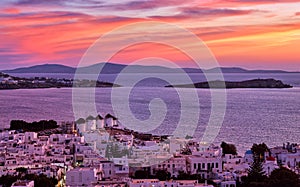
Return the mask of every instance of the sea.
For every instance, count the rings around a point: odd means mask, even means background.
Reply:
[[[138,82],[132,87],[126,84],[116,88],[95,88],[95,93],[85,93],[82,97],[74,96],[74,89],[81,90],[87,88],[63,88],[4,90],[0,90],[0,128],[8,128],[11,120],[17,120],[35,121],[43,119],[53,119],[59,121],[73,121],[80,117],[88,117],[90,110],[86,110],[86,99],[94,99],[96,112],[102,115],[120,113],[120,107],[124,112],[123,117],[127,115],[129,120],[119,122],[124,126],[130,128],[131,118],[132,122],[141,121],[141,125],[145,125],[145,132],[156,134],[172,135],[180,123],[188,133],[193,128],[193,134],[186,134],[199,139],[203,136],[212,115],[212,91],[208,89],[176,88],[165,88],[170,83],[152,74],[148,79],[136,81],[136,74],[127,74],[122,77],[131,82]],[[253,143],[266,143],[269,147],[280,146],[285,142],[300,143],[300,73],[269,74],[233,73],[224,75],[225,81],[238,81],[259,78],[273,78],[281,80],[286,84],[290,84],[294,88],[284,89],[227,89],[225,93],[225,112],[220,123],[220,128],[214,129],[217,135],[213,141],[216,145],[223,141],[235,144],[240,154],[251,148]],[[14,76],[29,77],[73,78],[72,74],[10,74]],[[166,78],[173,80],[172,84],[185,84],[178,74],[165,74]],[[190,74],[192,81],[197,82],[204,81],[206,77],[202,74]],[[113,82],[117,75],[109,74],[98,77],[102,81]],[[165,113],[164,120],[156,119],[156,115],[160,116]],[[195,91],[197,96],[198,102],[195,102]],[[151,101],[159,99],[159,104]],[[185,120],[181,121],[183,114]],[[76,107],[73,106],[76,101]]]

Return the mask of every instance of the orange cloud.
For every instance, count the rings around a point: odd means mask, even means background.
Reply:
[[[138,21],[141,19],[122,18],[109,16],[95,17],[86,15],[63,12],[38,13],[21,16],[18,15],[13,17],[8,16],[0,20],[0,24],[7,26],[1,29],[2,32],[7,33],[4,40],[14,46],[15,51],[22,51],[23,53],[30,54],[31,58],[27,62],[39,62],[64,61],[64,59],[72,59],[77,58],[77,61],[71,62],[71,64],[76,65],[86,49],[97,39],[103,34],[121,25],[130,23],[134,21]]]
[[[261,63],[270,65],[272,61],[278,64],[282,61],[288,62],[293,66],[298,61],[297,42],[299,46],[299,33],[300,27],[299,14],[292,4],[290,6],[292,11],[287,10],[273,9],[272,6],[260,9],[253,8],[252,5],[277,3],[278,8],[282,4],[295,3],[299,0],[279,0],[275,1],[267,0],[230,0],[192,1],[183,5],[183,1],[173,0],[162,1],[158,0],[152,0],[145,3],[134,1],[113,4],[101,2],[89,1],[84,5],[77,3],[66,6],[69,0],[63,1],[59,0],[47,1],[33,0],[35,1],[16,1],[0,11],[0,36],[1,40],[0,53],[0,61],[18,64],[61,63],[75,66],[88,47],[103,34],[121,26],[139,21],[154,20],[177,24],[193,32],[207,43],[222,65],[231,66],[250,66]],[[156,44],[144,44],[136,46],[132,46],[111,58],[115,62],[128,63],[143,57],[152,56],[157,56],[188,65],[192,64],[191,60],[176,50]],[[118,40],[126,38],[126,34],[119,36],[113,42],[117,45]],[[170,33],[175,39],[179,39],[174,33]]]
[[[2,10],[2,12],[10,14],[19,14],[20,12],[21,11],[17,8],[6,8]]]
[[[248,6],[259,5],[268,4],[272,4],[289,3],[299,3],[299,1],[297,0],[275,0],[277,1],[271,0],[215,0],[207,2],[205,1],[198,3],[203,6],[216,7],[233,7]]]
[[[166,59],[180,66],[184,67],[195,66],[195,62],[186,54],[182,51],[171,46],[169,46],[162,44],[148,42],[146,43],[136,44],[121,50],[113,56],[110,60],[110,62],[115,62],[127,64],[128,63],[132,63],[138,60],[145,58],[153,58],[151,57]],[[151,65],[159,65],[154,62],[153,61]]]

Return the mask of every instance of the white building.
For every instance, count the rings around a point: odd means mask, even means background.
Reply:
[[[192,174],[199,174],[203,177],[201,178],[209,178],[209,174],[215,173],[222,172],[222,158],[220,157],[207,157],[192,155],[194,156],[188,156],[187,159],[187,170]]]
[[[181,157],[177,156],[178,157],[173,157],[167,160],[163,161],[163,162],[156,165],[151,166],[151,174],[154,175],[156,171],[161,170],[167,170],[171,175],[171,177],[177,177],[181,171],[185,173],[187,172],[186,165],[186,159],[185,157]]]
[[[25,143],[28,143],[32,141],[37,140],[37,133],[35,132],[25,132]]]
[[[222,181],[220,187],[236,187],[236,181],[232,180],[233,181]]]
[[[67,171],[66,178],[66,186],[71,187],[84,186],[88,186],[92,183],[96,181],[96,174],[95,169],[91,168],[78,168]]]
[[[118,120],[115,116],[114,116],[110,114],[107,114],[104,118],[104,123],[106,127],[118,127],[117,119]]]
[[[269,158],[268,156],[263,164],[263,167],[265,173],[267,173],[265,174],[269,176],[272,172],[273,171],[276,169],[280,168],[279,167],[277,163],[276,158],[272,157],[271,155]]]
[[[96,128],[99,129],[103,129],[105,125],[104,119],[101,115],[97,115],[96,118]]]
[[[150,187],[160,187],[160,181],[157,179],[131,179],[128,183],[129,187],[140,187],[144,186],[147,187],[145,186]]]
[[[203,184],[198,183],[197,180],[176,180],[164,181],[160,181],[157,179],[132,179],[128,182],[128,186],[131,187],[213,187],[213,185]]]
[[[100,161],[100,171],[102,171],[102,178],[105,179],[110,179],[114,177],[115,175],[115,170],[114,163],[110,161],[104,160],[102,161]]]
[[[243,162],[245,160],[241,157],[236,155],[229,154],[225,154],[223,158],[223,160],[225,163],[232,164],[238,164]]]
[[[244,158],[244,162],[251,164],[253,161],[253,152],[251,150],[247,150],[245,153]]]
[[[86,129],[85,130],[87,131],[96,130],[96,118],[90,115],[90,117],[89,115],[86,119]]]

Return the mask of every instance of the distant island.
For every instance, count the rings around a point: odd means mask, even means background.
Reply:
[[[98,81],[92,80],[83,80],[63,79],[59,79],[43,77],[25,78],[16,77],[3,73],[0,72],[0,90],[11,89],[26,89],[47,88],[55,88],[76,87],[119,87],[120,85],[115,84],[107,82]]]
[[[104,63],[99,63],[83,67],[72,67],[59,64],[45,64],[19,68],[8,70],[4,70],[0,71],[8,74],[15,73],[58,73],[73,74],[77,73],[82,74],[98,74],[101,68],[101,74],[119,74],[120,72],[125,73],[180,73],[183,71],[186,73],[219,73],[219,69],[223,73],[300,73],[298,72],[291,72],[280,70],[249,70],[237,67],[224,67],[207,69],[191,68],[174,68],[159,66],[130,65],[119,64],[115,63],[106,63],[102,62]],[[126,68],[126,72],[122,71]]]
[[[293,86],[286,84],[284,84],[281,80],[269,79],[251,79],[253,80],[248,80],[236,82],[228,81],[220,81],[220,80],[205,82],[201,82],[193,84],[173,85],[168,85],[164,87],[171,87],[190,88],[222,88],[226,87],[227,89],[238,88],[292,88]]]

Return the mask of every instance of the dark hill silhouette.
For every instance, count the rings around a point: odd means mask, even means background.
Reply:
[[[92,65],[78,68],[57,64],[46,64],[27,67],[18,68],[10,70],[2,70],[2,72],[7,73],[67,73],[74,74],[75,72],[79,73],[88,74],[98,74],[100,69],[102,69],[101,74],[114,74],[119,73],[126,68],[125,73],[178,73],[183,70],[188,73],[203,73],[201,72],[210,73],[217,73],[219,68],[215,68],[204,70],[206,69],[188,68],[184,68],[180,69],[176,68],[171,68],[160,66],[154,66],[132,65],[127,65],[111,63],[99,63]],[[242,68],[234,67],[221,67],[222,73],[300,73],[298,72],[290,72],[279,70],[247,70]]]

